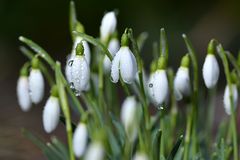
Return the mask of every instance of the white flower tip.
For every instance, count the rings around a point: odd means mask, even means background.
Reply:
[[[30,71],[29,80],[29,89],[31,100],[32,102],[36,104],[40,102],[43,98],[44,94],[44,79],[42,74],[40,70],[38,69],[33,69]]]
[[[73,138],[73,149],[75,154],[78,158],[83,156],[84,153],[86,149],[88,137],[87,126],[83,123],[79,123],[74,133]]]
[[[107,13],[103,16],[103,17],[100,28],[100,33],[101,39],[105,40],[107,38],[115,31],[117,23],[116,16],[114,12],[112,11]]]
[[[204,82],[207,88],[213,88],[216,84],[218,80],[219,76],[219,66],[215,56],[211,54],[208,54],[205,59],[205,61],[203,67],[203,76]]]
[[[88,148],[86,154],[84,158],[84,160],[103,160],[104,158],[104,149],[103,145],[99,142],[93,142]]]
[[[51,96],[47,101],[43,111],[43,125],[44,129],[47,133],[51,133],[54,129],[55,130],[58,124],[60,115],[60,107],[58,98],[54,97]]]
[[[17,94],[18,102],[22,111],[26,112],[29,111],[32,105],[32,104],[29,93],[29,87],[28,78],[24,76],[22,76],[18,79],[17,86]]]

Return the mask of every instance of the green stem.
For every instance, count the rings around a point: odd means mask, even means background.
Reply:
[[[60,101],[62,110],[66,119],[66,127],[68,143],[70,156],[70,160],[75,160],[74,154],[73,151],[72,136],[72,132],[71,117],[69,108],[68,104],[67,97],[65,90],[65,87],[62,81],[61,74],[61,66],[59,62],[57,62],[55,71],[57,84],[59,96]]]
[[[223,64],[226,78],[227,80],[227,84],[229,88],[230,93],[229,93],[231,109],[231,119],[230,124],[232,128],[233,148],[234,160],[238,160],[238,150],[237,137],[236,120],[234,109],[233,95],[232,84],[231,77],[230,73],[229,66],[227,59],[226,54],[221,44],[220,43],[217,47],[217,50],[219,54]]]
[[[193,157],[196,153],[195,152],[197,148],[196,127],[198,112],[198,107],[197,109],[198,103],[198,67],[197,61],[196,54],[191,43],[185,34],[182,35],[182,36],[184,40],[188,50],[191,60],[193,68],[193,93],[191,98],[192,104],[192,110],[190,114],[191,118],[189,119],[194,122],[189,122],[187,123],[191,125],[189,128],[193,130],[192,132],[193,140]],[[191,138],[191,132],[190,130],[189,132],[187,128],[187,133],[186,136],[190,136]],[[186,137],[185,140],[188,140],[189,137]],[[189,149],[189,146],[185,146],[188,147],[184,149]],[[189,145],[189,142],[187,142],[187,145]],[[184,155],[185,158],[188,155]],[[185,151],[184,152],[185,154]]]

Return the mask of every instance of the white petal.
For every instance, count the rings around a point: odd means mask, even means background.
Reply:
[[[129,48],[130,47],[121,47],[119,53],[120,51],[121,56],[120,61],[120,70],[121,76],[124,82],[130,84],[134,81],[137,73],[137,65],[135,57]]]
[[[230,93],[229,86],[227,86],[225,87],[224,96],[224,100],[223,98],[224,106],[225,110],[228,115],[231,115],[231,108],[230,97]],[[232,84],[233,98],[233,106],[235,110],[237,106],[238,96],[237,86],[234,84]]]
[[[203,67],[203,77],[205,84],[207,88],[213,88],[216,84],[218,80],[219,76],[219,66],[215,56],[214,55],[208,54],[205,59],[205,61]]]
[[[184,96],[189,96],[191,91],[190,80],[189,73],[189,69],[185,67],[180,67],[177,72],[176,75],[175,79],[174,80],[174,86],[175,92],[176,96],[175,94],[177,100],[180,100],[182,96],[180,96],[180,94]]]
[[[79,123],[74,133],[73,138],[73,148],[74,152],[77,157],[82,157],[86,149],[88,137],[87,126],[83,123]]]
[[[39,69],[32,69],[29,76],[29,89],[30,93],[31,101],[36,104],[40,102],[43,98],[44,94],[44,79],[42,74]]]
[[[133,142],[135,139],[137,135],[138,121],[137,120],[137,103],[134,97],[127,97],[124,101],[122,105],[121,112],[121,120],[125,129],[126,132],[131,142]]]
[[[168,81],[167,77],[166,72],[165,70],[157,70],[153,75],[152,80],[150,85],[149,83],[149,87],[152,87],[152,92],[150,94],[151,98],[155,104],[155,105],[159,105],[164,103],[165,102],[166,102],[168,94]]]
[[[117,52],[116,56],[113,58],[111,69],[111,80],[113,83],[117,83],[119,79],[119,72],[120,58],[121,55],[120,52]]]
[[[44,130],[48,133],[49,133],[56,129],[57,126],[59,121],[60,113],[60,107],[58,98],[51,96],[47,101],[43,111],[43,124]]]
[[[18,79],[17,86],[17,92],[18,102],[23,112],[24,110],[25,112],[30,110],[31,106],[31,101],[29,93],[29,87],[28,78],[24,76],[22,76]]]
[[[133,160],[148,160],[149,159],[147,155],[144,153],[143,153],[138,152],[134,155]]]
[[[76,56],[74,59],[72,66],[71,74],[72,76],[72,81],[75,89],[80,92],[84,90],[86,90],[87,86],[89,82],[90,76],[90,70],[86,60],[84,56]]]
[[[67,59],[65,69],[65,73],[67,81],[70,83],[72,82],[72,78],[71,71],[74,57],[76,56],[72,54],[71,54],[67,56]]]
[[[102,40],[106,40],[106,38],[107,38],[115,31],[117,23],[116,16],[114,12],[112,11],[113,12],[109,12],[105,14],[102,20],[100,28],[100,36]]]
[[[118,39],[114,38],[115,39],[111,39],[110,43],[109,41],[108,49],[112,56],[114,57],[116,53],[117,53],[120,48],[120,44]]]
[[[120,46],[118,39],[112,39],[109,43],[108,49],[112,56],[114,57],[118,51]],[[111,67],[111,62],[109,58],[105,55],[103,65],[104,63],[104,69],[105,73],[108,73],[110,71]]]
[[[104,158],[104,149],[102,144],[98,142],[93,142],[88,148],[86,154],[84,158],[84,160],[103,160]]]

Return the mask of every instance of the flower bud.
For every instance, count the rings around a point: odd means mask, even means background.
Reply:
[[[216,84],[218,80],[219,76],[219,67],[218,63],[214,54],[208,54],[205,59],[205,61],[203,67],[203,77],[206,87],[210,89],[211,88],[213,88]]]
[[[90,48],[87,42],[80,37],[76,37],[75,41],[73,46],[72,55],[76,55],[76,49],[78,44],[81,43],[82,43],[84,49],[83,53],[85,57],[88,64],[90,64],[91,55]]]
[[[120,47],[120,46],[119,42],[117,38],[112,38],[114,39],[111,39],[110,43],[109,41],[108,49],[112,56],[113,57],[115,56]],[[111,62],[109,58],[105,55],[103,65],[104,63],[104,68],[105,72],[109,72],[111,68]]]
[[[44,105],[43,116],[43,125],[45,132],[50,133],[54,130],[55,130],[59,122],[60,114],[60,106],[58,98],[54,96],[50,96],[46,103],[45,107]]]
[[[29,88],[31,101],[36,104],[40,102],[43,98],[44,94],[44,79],[42,74],[40,70],[36,68],[32,68],[31,72],[30,70],[29,81]]]
[[[84,56],[80,56],[79,55],[75,56],[72,63],[71,74],[72,82],[75,90],[79,92],[84,91],[87,89],[90,77],[90,72],[89,65],[88,65],[86,60]]]
[[[183,96],[189,96],[191,92],[190,78],[189,75],[189,69],[185,67],[179,67],[179,68],[176,74],[174,81],[174,89],[175,95],[177,100],[181,100]]]
[[[158,70],[151,74],[149,79],[148,86],[149,95],[153,103],[158,106],[159,105],[164,104],[162,103],[166,102],[168,94],[168,81],[166,71],[165,69],[158,69]]]
[[[224,102],[224,106],[225,110],[228,115],[231,115],[231,105],[230,94],[230,90],[228,84],[225,88],[223,102]],[[231,86],[232,90],[233,102],[233,108],[235,109],[237,107],[238,95],[237,86],[236,84],[232,84]]]
[[[103,17],[100,28],[100,36],[102,41],[106,41],[113,32],[115,32],[117,23],[117,21],[115,13],[112,11],[107,13],[106,13]]]
[[[133,160],[148,160],[149,159],[147,155],[146,154],[141,152],[138,152],[134,155]]]
[[[137,103],[134,97],[127,97],[124,101],[122,105],[121,112],[121,120],[122,122],[128,137],[132,143],[134,141],[137,135],[138,124],[137,107]]]
[[[120,49],[116,54],[112,62],[111,71],[111,78],[113,83],[117,83],[119,79],[119,73],[121,76],[121,77],[125,83],[130,84],[134,82],[137,72],[137,63],[135,57],[129,48],[130,47],[124,46],[120,48]],[[119,72],[120,70],[120,73]]]
[[[86,152],[86,154],[84,158],[84,160],[103,160],[104,158],[104,148],[101,142],[93,142],[88,148]]]
[[[88,137],[88,133],[86,124],[82,123],[79,123],[76,129],[75,130],[73,137],[73,149],[75,154],[78,158],[83,156],[84,153],[86,149]]]
[[[22,111],[26,111],[25,112],[30,110],[31,106],[31,101],[29,93],[29,85],[28,78],[25,76],[20,76],[17,83],[17,92],[18,102]]]

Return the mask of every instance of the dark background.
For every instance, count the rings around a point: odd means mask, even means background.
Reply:
[[[65,58],[71,48],[71,42],[68,25],[68,18],[69,0],[0,0],[0,110],[0,159],[44,159],[38,149],[22,136],[20,130],[23,127],[33,130],[41,135],[45,135],[42,128],[41,118],[42,108],[44,104],[34,107],[30,112],[26,113],[21,112],[17,104],[15,91],[19,70],[21,66],[27,59],[22,55],[18,49],[21,43],[18,40],[18,36],[23,35],[35,41],[48,51],[53,57],[65,63]],[[149,38],[144,48],[143,56],[147,67],[152,57],[152,42],[159,40],[159,29],[163,26],[166,30],[170,48],[170,64],[176,68],[179,63],[181,56],[186,53],[185,45],[181,37],[181,33],[186,33],[192,41],[194,46],[197,50],[200,66],[202,66],[203,59],[206,53],[207,44],[211,38],[215,38],[222,42],[224,47],[236,54],[239,48],[240,34],[240,3],[236,0],[203,0],[199,1],[175,0],[114,0],[110,1],[92,0],[76,0],[78,18],[84,25],[87,33],[94,36],[98,36],[100,23],[104,12],[115,9],[119,10],[118,21],[119,34],[123,32],[125,27],[132,27],[136,36],[143,31],[149,32]],[[61,125],[53,135],[64,136],[63,127]],[[220,88],[224,88],[225,80],[220,77]],[[219,95],[219,105],[217,108],[222,112],[221,95]]]

